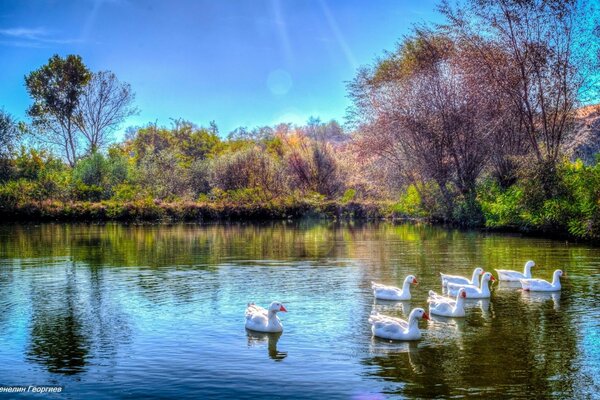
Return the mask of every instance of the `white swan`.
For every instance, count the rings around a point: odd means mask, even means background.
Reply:
[[[246,321],[245,326],[247,329],[259,332],[283,332],[283,326],[276,314],[278,312],[287,312],[286,308],[279,302],[272,302],[269,307],[268,310],[256,305],[253,303],[249,303],[245,313]]]
[[[479,276],[483,274],[484,272],[483,268],[479,267],[474,269],[471,280],[467,278],[462,276],[452,275],[440,273],[441,278],[443,287],[446,287],[448,283],[453,283],[469,285],[475,285],[475,286],[479,284]]]
[[[456,296],[460,288],[464,288],[467,296],[469,299],[474,298],[472,299],[489,298],[490,296],[490,292],[488,284],[489,280],[494,281],[496,280],[490,272],[483,273],[479,287],[474,285],[464,285],[452,283],[448,283],[447,287],[449,296]]]
[[[556,270],[553,274],[553,279],[551,283],[547,281],[540,279],[521,279],[520,282],[523,290],[530,291],[548,292],[557,291],[561,290],[561,286],[560,279],[561,276],[566,276],[566,273],[560,270]]]
[[[374,336],[385,339],[394,340],[400,340],[404,341],[417,340],[421,338],[421,332],[418,326],[418,319],[424,319],[429,320],[429,315],[421,308],[414,308],[409,315],[408,321],[376,313],[372,314],[369,319],[372,326],[372,332]]]
[[[497,269],[495,270],[498,274],[498,279],[501,281],[509,281],[509,282],[513,281],[517,282],[521,279],[531,279],[532,275],[531,274],[531,268],[535,266],[535,262],[530,260],[525,263],[524,267],[524,271],[525,272],[521,273],[517,271]]]
[[[413,275],[409,275],[405,278],[402,289],[392,286],[388,286],[372,282],[371,283],[375,299],[386,300],[393,300],[398,301],[409,300],[411,299],[410,286],[412,284],[416,284],[418,283],[416,279]]]
[[[429,306],[429,313],[435,315],[447,317],[464,317],[465,315],[464,301],[467,296],[465,288],[460,288],[455,300],[451,298],[440,295],[431,290],[429,292],[429,296],[428,300]]]

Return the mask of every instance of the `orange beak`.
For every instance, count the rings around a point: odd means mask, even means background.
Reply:
[[[427,320],[431,320],[430,319],[429,315],[425,312],[424,311],[423,318],[423,319]]]
[[[495,276],[491,276],[490,281],[493,282],[497,280],[493,277]]]
[[[413,278],[412,284],[413,283],[414,284],[418,284],[418,280],[417,282],[416,278]]]
[[[482,275],[486,272],[482,270],[482,272],[480,272],[480,275]]]
[[[287,312],[287,309],[282,305],[281,304],[280,309],[280,310],[278,311]]]
[[[463,291],[461,294],[462,299],[463,298],[466,298],[467,297],[466,292]]]

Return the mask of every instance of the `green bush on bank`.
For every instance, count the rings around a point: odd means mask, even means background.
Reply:
[[[487,182],[480,187],[478,199],[482,209],[486,226],[495,228],[500,227],[512,227],[527,230],[535,230],[558,233],[567,232],[574,237],[584,239],[600,239],[600,162],[588,167],[579,160],[575,162],[564,161],[558,165],[553,176],[546,180],[540,178],[539,174],[532,174],[521,179],[514,185],[504,190],[492,182]]]

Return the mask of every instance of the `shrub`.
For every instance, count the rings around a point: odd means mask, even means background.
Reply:
[[[422,202],[421,197],[419,193],[414,185],[409,185],[406,189],[400,196],[399,200],[393,208],[393,211],[402,215],[412,217],[425,217],[427,214],[422,207]]]
[[[224,191],[232,191],[244,189],[252,189],[261,196],[262,201],[271,199],[282,192],[284,180],[279,167],[269,154],[265,153],[262,149],[257,146],[253,146],[234,153],[227,153],[213,160],[212,165],[212,169],[210,178],[212,186]]]

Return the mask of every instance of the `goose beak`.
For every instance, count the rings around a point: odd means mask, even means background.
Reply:
[[[418,284],[418,282],[416,278],[413,278],[412,284]]]
[[[491,282],[495,282],[496,280],[494,276],[491,276],[490,280]]]
[[[467,297],[466,292],[463,291],[461,294],[462,299],[463,298],[466,298]]]
[[[430,319],[429,315],[425,312],[423,314],[423,319],[427,320],[431,320]]]
[[[280,310],[278,311],[287,312],[287,309],[282,305],[281,304],[280,309]]]

